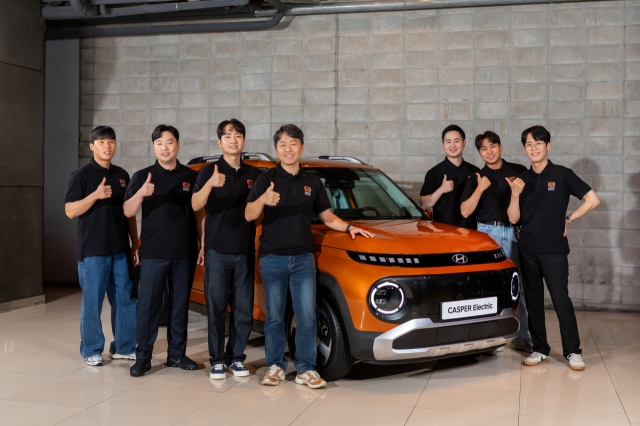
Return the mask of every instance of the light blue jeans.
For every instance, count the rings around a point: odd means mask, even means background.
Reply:
[[[518,250],[518,242],[516,237],[514,227],[495,226],[478,223],[477,230],[486,233],[493,238],[495,242],[499,244],[503,249],[508,258],[520,269],[520,264]],[[525,341],[531,339],[529,331],[526,304],[524,294],[521,288],[520,297],[520,305],[518,311],[518,318],[520,322],[520,328],[519,333],[515,340],[520,341]],[[522,281],[522,274],[520,274],[521,279]]]
[[[277,365],[286,371],[288,365],[284,355],[286,341],[285,316],[287,301],[287,291],[290,291],[293,310],[296,317],[296,327],[294,364],[299,375],[315,369],[317,353],[316,342],[317,326],[315,309],[316,305],[316,271],[314,255],[310,253],[298,255],[270,255],[260,258],[260,270],[263,280],[267,311],[267,316],[265,324],[265,352],[266,360],[269,365]]]
[[[101,355],[104,349],[105,339],[102,328],[101,315],[105,292],[111,305],[111,324],[114,340],[110,345],[110,352],[120,354],[130,354],[134,352],[136,347],[136,300],[131,297],[133,285],[129,275],[128,261],[126,252],[114,255],[87,257],[78,262],[78,270],[80,285],[83,292],[81,308],[80,327],[81,340],[80,347],[80,354],[85,359],[94,355]]]

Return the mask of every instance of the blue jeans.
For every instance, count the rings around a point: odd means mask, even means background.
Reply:
[[[495,226],[478,223],[477,230],[488,234],[497,243],[502,247],[507,256],[518,268],[521,272],[520,261],[518,251],[518,242],[516,237],[514,227]],[[529,332],[527,310],[524,292],[521,288],[520,297],[520,305],[518,311],[518,317],[520,324],[520,328],[519,333],[515,340],[520,341],[525,341],[531,339]],[[524,287],[524,281],[522,273],[519,274]]]
[[[265,326],[265,354],[268,365],[277,365],[286,371],[288,365],[284,355],[286,341],[285,316],[287,301],[287,289],[291,295],[292,305],[296,320],[295,352],[294,363],[299,375],[315,369],[317,352],[316,345],[316,269],[313,253],[306,254],[289,256],[283,255],[268,255],[260,259],[260,269],[264,286],[267,314]]]
[[[93,355],[101,355],[104,349],[105,340],[102,328],[101,315],[105,292],[111,305],[111,324],[114,340],[110,345],[110,352],[120,354],[130,354],[134,352],[136,344],[136,300],[131,298],[133,283],[130,279],[128,261],[126,252],[114,255],[87,257],[78,262],[79,281],[83,292],[81,308],[80,327],[81,340],[80,347],[80,354],[85,359]]]
[[[211,366],[221,362],[229,365],[235,361],[244,362],[246,357],[244,353],[249,336],[253,326],[253,316],[255,259],[254,255],[240,254],[228,254],[220,253],[212,249],[208,249],[205,254],[205,295],[208,320],[208,343]],[[231,307],[229,322],[229,338],[225,349],[225,321],[228,306]]]

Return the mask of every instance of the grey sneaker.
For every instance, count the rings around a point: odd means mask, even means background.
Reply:
[[[509,344],[512,349],[530,353],[534,352],[533,351],[533,347],[532,340],[527,340],[523,341],[519,340],[514,340]]]
[[[103,359],[101,355],[92,355],[85,359],[86,364],[90,366],[99,366],[103,365]]]
[[[137,353],[133,352],[129,354],[118,354],[116,353],[111,355],[111,358],[115,360],[136,360],[136,354]]]
[[[572,353],[566,358],[570,361],[569,365],[571,369],[577,371],[581,371],[585,370],[585,364],[583,360],[582,359],[581,354]]]
[[[538,352],[534,352],[526,358],[523,362],[523,365],[528,366],[536,366],[540,364],[541,363],[547,362],[549,361],[549,357]]]
[[[285,381],[285,374],[283,370],[278,366],[274,364],[270,366],[262,381],[262,385],[273,386],[277,386],[280,381]]]

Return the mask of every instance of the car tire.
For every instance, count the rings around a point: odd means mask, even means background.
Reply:
[[[351,355],[346,332],[340,313],[333,300],[325,296],[320,298],[316,306],[317,330],[316,339],[317,351],[317,372],[327,381],[337,380],[347,375],[353,367],[355,360]],[[295,359],[295,316],[292,309],[289,309],[286,322],[287,342],[291,357]]]
[[[170,310],[171,307],[170,290],[168,279],[162,296],[162,300],[160,312],[159,326],[168,326],[169,322]]]

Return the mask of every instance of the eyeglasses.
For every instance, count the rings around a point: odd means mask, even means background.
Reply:
[[[539,149],[544,145],[546,145],[547,144],[543,141],[537,141],[534,143],[526,143],[525,145],[525,149],[529,151],[534,149]]]

